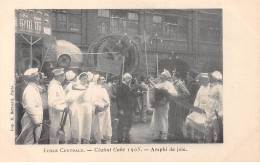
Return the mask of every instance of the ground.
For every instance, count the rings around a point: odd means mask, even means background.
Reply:
[[[148,114],[146,123],[144,123],[140,122],[140,121],[140,116],[135,117],[138,119],[139,119],[135,124],[134,123],[130,132],[131,142],[132,143],[140,144],[149,143],[153,143],[153,135],[152,131],[150,127],[151,117],[151,115],[149,115]]]

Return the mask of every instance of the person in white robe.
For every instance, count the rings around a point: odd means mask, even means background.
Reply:
[[[66,102],[65,93],[61,85],[65,79],[64,71],[63,67],[62,69],[56,69],[52,71],[54,75],[54,77],[51,81],[48,87],[48,96],[49,114],[49,118],[51,123],[50,126],[50,131],[49,136],[50,140],[50,144],[59,144],[60,140],[62,143],[66,143],[69,141],[70,137],[70,123],[69,114],[67,117],[66,123],[64,127],[64,133],[61,133],[61,131],[59,131],[61,127],[60,125],[63,112],[69,112],[69,109]]]
[[[80,74],[78,78],[78,84],[74,84],[71,89],[66,95],[66,99],[67,103],[70,108],[71,124],[71,137],[72,143],[76,144],[80,144],[83,139],[82,134],[82,130],[83,130],[85,126],[83,124],[84,120],[84,114],[85,108],[83,100],[83,96],[82,96],[87,89],[88,80],[88,76],[86,72],[84,72]]]
[[[102,139],[106,144],[107,144],[111,143],[112,131],[111,119],[110,110],[110,101],[108,93],[106,88],[105,87],[105,83],[106,81],[104,77],[103,76],[97,77],[96,75],[97,80],[96,82],[97,84],[95,89],[94,87],[94,93],[92,103],[94,104],[95,110],[95,114],[93,119],[92,128],[92,135],[93,139],[96,144],[100,144]]]
[[[25,110],[25,112],[21,121],[22,130],[20,134],[16,140],[16,144],[31,144],[38,143],[38,141],[40,137],[42,128],[41,124],[43,121],[43,110],[41,98],[37,84],[39,83],[39,79],[38,70],[37,68],[29,68],[24,74],[24,75],[27,79],[28,84],[24,91],[22,99],[22,104]],[[33,132],[35,128],[35,137],[34,137]],[[34,138],[35,138],[36,141],[34,141]]]
[[[209,77],[208,73],[201,73],[199,76],[199,80],[201,84],[201,86],[197,93],[194,103],[194,106],[199,108],[205,111],[209,97],[210,85],[209,81]],[[192,139],[197,139],[199,140],[204,137],[201,137],[198,133],[198,137],[195,137],[194,134],[194,128],[200,131],[201,132],[205,132],[205,128],[204,125],[206,121],[206,114],[202,113],[195,112],[191,112],[187,117],[186,122],[187,127],[191,127],[191,129],[188,129],[188,133],[189,137],[192,137]]]
[[[218,83],[218,81],[222,81],[222,74],[218,71],[216,71],[211,74],[211,84],[210,86],[209,97],[205,111],[207,116],[206,120],[205,125],[208,131],[209,137],[207,138],[207,142],[223,142],[223,122],[222,124],[223,116],[223,87],[222,85]]]
[[[163,140],[167,140],[168,130],[168,118],[169,104],[169,100],[166,99],[168,98],[164,98],[155,106],[155,110],[153,113],[151,124],[151,128],[153,132],[154,137],[154,141]],[[169,72],[170,71],[164,70],[164,72],[162,72],[160,76],[161,82],[155,85],[155,88],[158,89],[162,89],[166,91],[169,95],[173,96],[177,96],[177,92],[172,83],[171,84],[168,80],[171,76]]]

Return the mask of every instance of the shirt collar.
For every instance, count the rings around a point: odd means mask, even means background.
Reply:
[[[61,85],[61,83],[55,79],[53,79],[54,81],[55,82],[60,85]]]

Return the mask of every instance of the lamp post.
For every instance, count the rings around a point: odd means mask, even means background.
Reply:
[[[158,71],[158,41],[162,42],[162,38],[159,38],[157,33],[156,32],[155,37],[156,38],[152,39],[151,44],[155,43],[156,45],[156,65],[157,63],[156,67],[157,65],[157,71],[156,72],[157,78],[159,74]]]

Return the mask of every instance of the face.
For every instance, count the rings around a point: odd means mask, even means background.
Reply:
[[[128,77],[124,79],[125,83],[129,85],[131,82],[132,78]]]
[[[65,74],[61,74],[61,75],[56,76],[56,80],[60,82],[61,83],[63,83],[65,79]]]
[[[104,77],[100,77],[98,83],[99,85],[103,85],[107,82],[106,81]]]
[[[201,85],[206,86],[209,84],[209,79],[207,78],[201,78],[200,81]]]
[[[88,81],[88,77],[87,76],[83,76],[82,78],[81,76],[80,82],[82,85],[86,85]]]
[[[40,79],[39,74],[37,74],[37,75],[31,78],[31,81],[37,84],[38,84]]]

